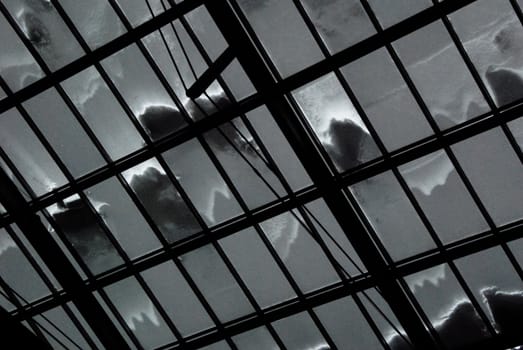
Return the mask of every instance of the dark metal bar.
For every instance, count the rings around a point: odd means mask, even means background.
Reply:
[[[9,344],[9,346],[16,346],[17,348],[38,349],[47,349],[51,350],[52,348],[47,342],[37,337],[25,327],[17,321],[4,309],[0,306],[0,329],[2,329],[2,340],[3,344]]]
[[[92,53],[85,55],[69,64],[61,68],[32,84],[18,91],[14,95],[14,99],[20,102],[22,102],[30,98],[89,67],[95,63],[100,61],[149,34],[168,23],[193,10],[204,3],[204,0],[186,0],[181,3],[173,6],[168,10],[143,24],[131,29],[126,33],[104,45],[92,51]],[[0,101],[0,114],[16,105],[13,100],[5,98]]]
[[[436,250],[425,252],[396,263],[395,268],[398,277],[409,275],[428,269],[446,262],[448,258],[454,260],[497,246],[499,243],[496,237],[489,230],[487,232],[458,241],[446,246],[448,253],[448,257],[444,257]],[[319,291],[317,291],[304,295],[306,300],[312,298],[321,297],[327,302],[338,299],[329,293],[341,288],[345,291],[342,296],[352,295],[376,285],[376,280],[373,276],[363,275],[348,286],[340,282]],[[509,242],[523,238],[523,220],[518,221],[500,228],[504,241]],[[57,303],[54,299],[34,306],[32,304],[27,307],[27,311],[16,315],[17,319],[23,319],[55,307]],[[297,297],[293,299],[274,306],[265,311],[265,316],[272,314],[276,310],[287,309],[287,306],[301,302]],[[225,324],[225,329],[238,322],[235,320]],[[102,281],[102,287],[116,282],[112,281]],[[142,271],[150,267],[134,266],[138,271]],[[295,314],[290,312],[283,311],[284,317]],[[173,251],[171,257],[184,254]],[[89,285],[85,289],[92,290]],[[299,311],[298,312],[304,311],[305,307]],[[151,265],[156,265],[159,263],[155,263]]]
[[[351,233],[348,237],[369,271],[381,281],[379,285],[392,308],[413,342],[419,348],[431,349],[435,348],[433,340],[427,332],[415,311],[396,280],[386,272],[387,265],[373,243],[359,219],[341,192],[334,192],[329,190],[334,186],[330,171],[306,132],[297,118],[292,108],[283,96],[279,96],[268,102],[267,106],[311,177],[321,191],[325,191],[324,197],[325,201],[343,229],[347,233]],[[250,39],[244,31],[236,15],[225,1],[214,1],[205,5],[229,44],[235,51],[238,59],[257,90],[263,94],[269,94],[274,81],[271,73],[267,68]]]
[[[46,230],[37,215],[33,213],[7,174],[0,168],[0,199],[3,205],[15,219],[18,225],[37,252],[47,264],[59,282],[67,292],[76,296],[73,301],[76,306],[98,337],[108,348],[121,349],[126,349],[127,345],[108,317],[90,292],[86,290],[82,280],[59,247]]]
[[[217,78],[227,67],[235,58],[233,50],[229,47],[224,50],[224,51],[195,82],[194,84],[187,89],[186,94],[188,98],[194,99],[200,97]]]

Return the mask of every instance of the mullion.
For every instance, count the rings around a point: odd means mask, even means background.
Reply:
[[[158,227],[137,196],[130,187],[130,185],[123,180],[122,184],[126,189],[140,212],[147,223],[155,235],[157,239],[162,243],[163,249],[167,249],[169,245],[169,243],[160,231]],[[210,316],[213,321],[217,326],[219,328],[221,324],[214,312],[209,305],[201,293],[193,288],[191,288]],[[174,258],[169,257],[168,261],[172,262],[180,269],[184,268],[179,262],[176,257]],[[180,334],[180,341],[182,344],[186,341],[184,339]],[[188,273],[182,273],[187,280]],[[188,280],[188,282],[191,286],[194,285],[194,282],[190,283]],[[154,266],[158,266],[161,262],[160,262]],[[167,250],[167,255],[170,255]]]
[[[275,84],[282,83],[283,79],[276,66],[270,57],[262,42],[260,41],[248,19],[239,5],[238,5],[236,0],[229,1],[229,2],[234,10],[235,14],[245,30],[260,56],[262,57],[271,74],[275,78],[276,82]],[[301,118],[302,125],[308,130],[309,138],[313,139],[317,149],[323,157],[323,161],[327,163],[331,169],[335,168],[333,161],[328,155],[325,149],[321,145],[315,133],[311,128],[309,124]],[[310,79],[308,82],[312,81],[314,79]],[[277,115],[272,117],[276,119]],[[282,94],[284,92],[278,92]]]
[[[390,167],[396,179],[399,183],[402,189],[407,196],[410,203],[412,205],[427,231],[436,245],[441,254],[445,259],[451,270],[457,278],[459,284],[463,289],[481,318],[491,335],[492,336],[496,337],[497,335],[486,314],[484,313],[469,287],[466,283],[453,261],[448,258],[444,246],[429,220],[410,189],[408,185],[399,172],[397,167]],[[382,29],[377,18],[368,4],[367,0],[361,0],[361,2],[377,30],[381,31]],[[442,346],[441,340],[434,328],[427,318],[423,317],[433,335],[438,341],[440,346]],[[420,314],[425,316],[419,304],[410,292],[406,289],[417,309]],[[386,44],[388,52],[393,51],[393,50],[390,44]],[[378,147],[385,149],[384,145],[380,142],[381,145]],[[344,83],[348,85],[348,83],[342,78]],[[359,106],[359,107],[364,115],[363,109]],[[368,120],[366,116],[364,120]]]
[[[88,206],[91,212],[96,219],[99,226],[104,232],[124,261],[124,263],[129,269],[132,265],[132,261],[112,234],[102,218],[98,214],[86,196],[81,192],[79,194],[84,203]],[[57,88],[60,94],[76,118],[80,123],[91,140],[107,162],[110,163],[111,159],[97,138],[89,127],[72,102],[58,84]],[[140,276],[136,273],[135,277],[138,281],[139,285],[143,288],[145,292],[166,323],[171,332],[182,342],[182,336],[165,312],[156,298]],[[70,29],[74,27],[60,5],[58,11]],[[80,43],[88,49],[86,44],[75,29],[73,33]],[[123,180],[119,174],[118,179],[122,182]]]
[[[460,40],[447,15],[442,14],[442,19],[446,29],[452,39],[469,71],[480,90],[489,107],[495,115],[499,113],[499,109],[490,95],[484,83]],[[449,156],[456,170],[462,179],[464,183],[495,235],[500,235],[497,231],[496,226],[491,216],[479,197],[479,196],[458,161],[453,152],[450,149],[448,150]],[[523,272],[507,245],[501,242],[500,245],[511,262],[519,277],[523,279]],[[505,135],[510,133],[507,129],[505,122],[500,124]],[[521,153],[517,153],[517,147],[515,151],[521,161]],[[436,0],[432,1],[436,4]],[[514,146],[509,140],[509,143]]]
[[[211,14],[215,18],[220,18],[224,21],[218,24],[222,31],[226,31],[225,35],[227,39],[234,42],[238,51],[242,45],[248,50],[238,58],[243,60],[242,64],[247,65],[249,59],[256,59],[248,67],[247,74],[256,79],[253,84],[266,93],[273,80],[270,70],[265,68],[258,71],[255,67],[263,64],[262,58],[256,51],[261,49],[251,42],[246,32],[234,39],[234,32],[239,31],[242,25],[241,21],[234,17],[236,15],[228,3],[224,1],[219,4],[207,5]],[[390,298],[402,303],[405,308],[401,313],[402,319],[411,333],[411,338],[415,335],[417,336],[415,341],[428,347],[433,347],[433,342],[427,332],[419,323],[415,310],[411,308],[405,295],[397,283],[384,269],[384,262],[378,252],[374,247],[363,226],[358,225],[360,229],[357,236],[352,240],[357,243],[357,247],[373,255],[373,259],[367,256],[366,261],[379,276],[383,278],[384,285],[391,294]],[[304,147],[300,152],[302,161],[307,159],[306,153],[311,151],[314,157],[307,160],[307,170],[322,186],[326,190],[336,186],[330,175],[330,170],[324,165],[320,167],[312,165],[313,159],[320,162],[321,156],[316,150],[316,146],[307,134],[307,130],[300,126],[300,117],[294,111],[291,105],[281,96],[273,101],[269,108],[277,114],[284,113],[296,120],[293,126],[288,120],[278,118],[277,121],[281,128],[285,127],[284,133],[288,139],[292,139],[293,148]],[[358,219],[344,196],[340,193],[331,193],[327,202],[331,209],[335,209],[334,215],[340,220],[343,209],[348,209],[349,217],[344,218],[342,224],[345,228],[355,223],[359,224]],[[225,22],[227,17],[232,17],[230,22]]]
[[[73,176],[69,172],[69,171],[63,162],[58,156],[50,144],[45,137],[45,135],[41,132],[36,124],[32,119],[25,109],[21,104],[17,104],[15,108],[29,127],[29,128],[51,158],[55,164],[66,178],[70,185],[70,186],[74,188],[73,184],[74,180]],[[36,196],[32,189],[28,184],[30,190],[28,193],[31,197],[35,198]],[[5,85],[7,95],[12,97],[12,91]],[[21,177],[17,179],[21,182]],[[0,9],[2,5],[0,2]]]
[[[93,61],[100,60],[109,56],[121,49],[131,44],[136,40],[154,31],[160,27],[201,5],[205,0],[186,0],[163,13],[152,19],[132,29],[102,46],[94,50],[92,54],[85,55],[57,70],[52,74],[41,79],[25,88],[19,90],[15,95],[17,100],[24,101],[34,96],[58,83],[91,66]],[[5,98],[0,103],[0,114],[14,105],[12,101]]]
[[[443,134],[439,127],[435,122],[433,117],[406,69],[392,46],[389,42],[386,46],[387,50],[397,67],[402,77],[406,83],[422,111],[425,117],[432,129],[437,139],[441,141],[442,147],[449,158],[453,166],[466,187],[483,216],[494,234],[496,231],[496,227],[493,221],[476,192],[448,144],[442,140]],[[462,57],[466,57],[465,62],[488,103],[494,115],[499,115],[499,110],[495,105],[473,65],[451,26],[445,14],[442,14],[447,30],[452,30],[451,35],[454,43],[458,48]],[[523,274],[515,258],[508,248],[505,243],[501,242],[501,245],[519,276],[523,278]],[[383,30],[379,22],[368,5],[367,0],[361,0],[366,9],[378,32],[382,32]],[[439,5],[433,0],[434,6]],[[499,125],[505,125],[501,121]]]
[[[302,222],[296,214],[291,209],[291,213],[305,230],[309,233],[319,246],[330,262],[333,266],[341,280],[347,282],[347,278],[346,273],[337,260],[333,257],[331,252],[326,247],[315,228],[310,221],[301,205],[297,209],[307,223]],[[263,233],[260,232],[259,225],[255,225],[255,229],[260,237],[264,242],[280,268],[293,288],[299,299],[303,299],[303,294],[297,285],[292,276],[277,254],[272,246]],[[323,327],[312,309],[308,309],[309,313],[322,334],[325,335],[326,333]],[[274,194],[279,198],[281,198],[275,190],[271,186],[266,183]],[[236,152],[241,153],[226,136],[228,142],[235,148]],[[254,166],[242,156],[242,157],[252,168]],[[329,344],[333,342],[328,340]],[[260,178],[261,174],[257,173]]]
[[[61,161],[58,156],[45,138],[22,106],[18,104],[17,108],[19,112],[30,127],[58,167],[66,177],[71,184],[73,188],[75,187],[74,183],[74,179],[65,166]],[[69,248],[70,252],[76,259],[78,263],[82,266],[83,260],[66,237],[66,235],[58,228],[56,224],[53,225],[54,219],[52,219],[50,214],[47,213],[47,210],[44,210],[43,212],[48,221],[52,224],[56,232],[61,239],[64,244]],[[85,271],[89,271],[85,264],[83,267]],[[11,94],[11,90],[7,90],[6,93]],[[33,193],[31,189],[30,194]]]
[[[120,324],[120,325],[135,347],[136,346],[140,350],[145,350],[145,349],[129,327],[126,322],[121,315],[106,293],[102,288],[96,291],[100,297],[104,302],[114,317]]]
[[[29,252],[12,227],[9,226],[5,228],[8,233],[15,242],[25,258],[27,259],[30,264],[35,270],[44,283],[50,291],[51,293],[50,297],[59,301],[60,297],[60,291],[58,291],[39,265],[36,260]],[[96,348],[93,341],[67,305],[64,303],[62,307],[67,315],[71,318],[72,321],[90,346]],[[25,299],[24,302],[28,302]]]
[[[17,298],[13,292],[11,287],[0,277],[0,287],[6,294],[8,301],[12,303],[19,312],[23,312],[27,305],[22,305],[21,301]],[[47,340],[42,332],[38,326],[37,322],[31,317],[28,317],[26,320],[30,326],[37,336],[41,338],[43,341],[47,342]]]
[[[240,205],[247,214],[249,210],[245,203],[224,169],[210,148],[206,140],[198,134],[197,139],[199,140],[202,147],[211,160],[214,165]],[[256,300],[243,281],[236,270],[219,245],[218,246],[213,240],[211,243],[214,247],[226,265],[235,280],[254,308],[256,312],[261,316],[263,313]],[[176,95],[168,90],[169,93],[177,105],[180,107],[181,113],[185,115],[183,106],[179,102]],[[166,89],[169,87],[167,83],[163,84]],[[162,75],[158,70],[157,75]],[[190,117],[186,121],[191,122]],[[201,224],[205,225],[202,221]],[[272,328],[269,324],[268,327]],[[268,330],[272,333],[271,329]]]
[[[494,337],[498,336],[486,314],[480,306],[467,283],[454,263],[448,256],[446,250],[430,222],[412,193],[409,187],[396,168],[394,168],[394,172],[403,190],[406,194],[428,231],[438,248],[442,253],[447,263],[457,279],[459,284],[462,288],[482,320],[490,334]],[[441,138],[441,132],[430,113],[419,92],[413,83],[410,77],[395,51],[390,43],[386,45],[387,50],[398,67],[402,76],[410,89],[418,103],[421,107],[422,111],[437,137]],[[366,0],[361,1],[378,32],[383,30],[375,15]],[[454,167],[458,172],[458,168],[462,171],[449,146],[444,146],[445,153],[448,154]],[[445,16],[444,22],[447,28],[450,24]],[[418,302],[414,299],[412,299],[416,306],[420,307]],[[492,107],[494,102],[490,99],[488,104]],[[462,46],[460,52],[463,56],[465,52]],[[482,90],[487,97],[489,97],[488,92]],[[466,175],[459,173],[462,179]],[[456,39],[453,35],[454,42],[456,43]],[[496,228],[491,226],[491,230]],[[441,341],[439,335],[437,339]],[[420,310],[422,314],[425,313]],[[433,3],[437,4],[434,0]]]
[[[453,144],[470,137],[498,126],[502,123],[519,118],[523,110],[523,106],[519,105],[505,110],[494,116],[487,114],[477,121],[454,127],[441,133],[441,138],[431,137],[410,147],[406,147],[390,153],[392,162],[399,165],[423,156],[440,149],[442,144]],[[203,132],[211,129],[224,120],[232,119],[236,109],[236,105],[229,108],[225,107],[224,112],[218,112],[210,118],[198,121],[184,129],[169,136],[163,141],[150,147],[153,149],[166,150],[173,145],[177,145],[192,137],[198,132]],[[32,207],[39,209],[70,196],[73,192],[70,185],[64,185],[50,193],[43,195],[30,203]],[[91,186],[96,182],[100,182],[112,176],[112,171],[106,166],[91,172],[77,179],[77,185],[80,190]],[[347,184],[354,181],[355,177],[365,178],[372,174],[376,174],[382,171],[383,163],[379,161],[358,169],[354,168],[349,173],[343,174],[341,181]],[[131,155],[115,163],[115,167],[122,171],[150,158],[152,149],[144,149],[135,152]],[[248,98],[239,103],[244,106],[242,102],[249,104],[252,99]]]
[[[497,246],[497,243],[490,234],[484,234],[479,237],[469,237],[458,243],[449,245],[449,254],[454,260],[472,254]],[[346,287],[340,282],[334,285],[324,288],[322,293],[312,292],[307,295],[307,299],[313,298],[321,296],[324,300],[322,303],[332,301],[344,296],[353,294],[366,289],[374,285],[373,278],[368,276],[359,279],[350,286]],[[439,256],[432,254],[425,254],[425,256],[413,262],[400,263],[397,269],[399,276],[409,275],[438,265],[444,262]],[[507,242],[519,239],[523,237],[523,219],[515,223],[506,225],[502,228],[503,238]],[[297,304],[297,299],[283,302],[268,309],[268,314],[272,314],[275,310],[288,309],[285,305],[291,306]],[[329,291],[337,290],[342,287],[347,292],[342,295],[329,297],[325,297],[331,295]],[[40,307],[38,310],[34,309],[29,309],[26,314],[30,315],[46,311]],[[227,323],[230,324],[235,324],[235,320]],[[86,288],[93,288],[89,284]],[[52,306],[46,309],[54,307]]]
[[[69,249],[70,253],[75,259],[86,275],[87,277],[87,281],[91,281],[91,289],[94,290],[98,284],[96,278],[90,270],[86,263],[83,260],[83,259],[72,245],[68,240],[66,236],[59,226],[55,223],[54,219],[46,210],[41,211],[48,221],[58,237],[61,239],[65,246]],[[102,290],[100,288],[99,292],[111,311],[118,320],[131,340],[139,349],[143,350],[137,339],[132,332],[127,326],[123,320],[118,313],[115,313],[115,308],[105,294],[102,294]],[[71,300],[74,300],[75,295],[70,295]]]
[[[131,44],[136,40],[151,33],[197,7],[202,4],[204,0],[186,0],[179,4],[175,4],[170,0],[172,8],[154,18],[122,35],[97,49],[93,50],[93,54],[88,54],[32,84],[15,93],[15,99],[22,102],[34,96],[60,82],[89,67],[93,61],[100,60],[109,56],[121,49]],[[286,86],[288,90],[292,90],[300,86],[305,76],[310,75],[312,80],[329,72],[332,65],[340,66],[355,60],[381,46],[381,38],[375,35],[363,42],[350,47],[335,55],[333,59],[318,63],[284,80],[282,86]],[[436,9],[430,8],[408,18],[385,31],[387,37],[392,39],[401,37],[437,19]],[[446,0],[439,5],[445,13],[452,13],[476,0],[462,0],[454,1]],[[4,98],[0,103],[0,114],[14,106],[13,99]]]
[[[217,315],[214,311],[197,285],[186,269],[178,258],[174,258],[173,260],[176,266],[179,270],[185,279],[195,295],[202,305],[207,312],[211,319],[215,324],[217,332],[222,335],[225,335],[225,328],[223,324],[219,319]],[[229,346],[234,350],[238,350],[236,346],[229,337],[225,338]]]
[[[53,226],[57,234],[68,248],[73,257],[75,257],[79,265],[82,266],[83,262],[79,255],[75,256],[77,253],[72,246],[66,239],[65,241],[63,234],[60,237],[60,231],[55,225]],[[43,225],[37,213],[33,213],[35,217],[38,218],[38,222],[41,226],[43,231],[47,232],[50,236],[49,240],[54,242],[54,239]],[[70,265],[70,269],[77,277],[78,275],[78,280],[82,282],[79,283],[83,283],[80,276],[73,265]],[[48,211],[44,210],[43,213],[46,218],[52,226],[52,224],[53,220],[47,212]],[[89,270],[87,269],[85,265],[83,265],[83,268],[87,273],[88,278],[92,280],[92,275],[91,275]],[[22,186],[29,186],[28,185],[22,178],[22,183],[21,181]],[[30,209],[25,199],[24,202],[28,207],[27,211],[30,211]],[[32,192],[32,188],[28,187],[28,190],[31,195]],[[62,253],[64,259],[68,259],[65,254],[66,253]],[[76,295],[70,300],[73,301],[74,303]],[[14,171],[18,172],[18,169],[14,168],[13,172]],[[72,320],[75,321],[77,317],[73,317]],[[18,193],[22,199],[23,199],[22,195]],[[123,340],[120,336],[116,338],[120,338],[123,342]],[[56,249],[60,249],[58,245]],[[95,332],[97,336],[98,336],[98,332]],[[117,340],[116,343],[117,343],[121,340]],[[92,326],[87,320],[88,324]],[[26,233],[21,229],[24,234]],[[54,274],[57,271],[53,271]],[[96,300],[94,300],[94,303],[96,303]],[[100,306],[99,303],[97,306],[101,307]],[[84,327],[80,327],[81,330]],[[88,340],[91,337],[87,337]],[[58,298],[55,299],[58,300]]]
[[[378,135],[368,117],[345,79],[339,69],[335,69],[334,72],[337,79],[340,82],[347,97],[351,102],[369,131],[380,152],[383,156],[385,164],[390,163],[390,159],[388,151]],[[299,0],[293,0],[294,3],[322,52],[326,57],[330,57],[331,55],[327,47],[321,38],[316,28],[307,14],[303,6]],[[442,345],[437,333],[423,313],[421,313],[417,303],[413,303],[414,306],[420,315],[431,334],[438,343],[439,346],[443,346]],[[379,247],[383,250],[382,253],[391,265],[392,261],[385,247],[384,247],[371,226],[367,226],[367,230]],[[401,179],[398,170],[394,167],[390,167],[396,179]],[[412,303],[413,299],[413,297],[409,291],[405,289],[405,291]],[[401,187],[405,190],[404,184],[400,180]],[[434,241],[438,239],[433,236]],[[348,193],[347,194],[352,198]]]
[[[243,211],[247,213],[247,217],[249,217],[250,210],[232,181],[206,141],[201,140],[202,142],[202,146],[206,151],[211,160],[231,191],[231,192],[238,202]],[[221,247],[215,246],[218,252],[226,264],[240,286],[254,307],[257,313],[261,316],[263,312],[257,303],[256,299],[254,298],[230,261],[226,256]],[[309,313],[314,322],[324,337],[331,347],[336,348],[332,340],[328,334],[323,334],[322,327],[317,318],[310,309]],[[264,243],[269,250],[270,251],[275,249],[271,246],[268,246],[266,241],[264,239]],[[261,235],[260,231],[256,229],[259,236]],[[289,278],[290,274],[285,277]],[[297,295],[301,295],[301,291],[300,293]]]

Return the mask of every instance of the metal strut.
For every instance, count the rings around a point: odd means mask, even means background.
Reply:
[[[230,46],[235,52],[240,63],[256,89],[263,95],[271,97],[267,101],[266,105],[285,136],[311,178],[323,195],[325,201],[350,241],[358,253],[369,272],[376,278],[378,286],[382,291],[385,298],[414,345],[415,349],[436,349],[435,342],[424,326],[422,321],[395,277],[388,270],[387,263],[377,249],[358,216],[343,193],[338,188],[327,165],[290,104],[282,94],[278,94],[271,90],[275,83],[273,76],[242,26],[238,18],[226,0],[214,0],[206,3],[206,7]]]

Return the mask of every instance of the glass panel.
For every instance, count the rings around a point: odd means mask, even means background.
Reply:
[[[523,283],[512,266],[501,248],[497,247],[457,260],[456,264],[460,269],[464,277],[486,314],[491,318],[491,322],[495,325],[498,332],[504,336],[519,336],[521,331],[518,320],[523,309]]]
[[[435,247],[434,243],[405,193],[391,171],[389,171],[350,186],[350,189],[362,208],[366,216],[391,256],[394,260],[408,257],[415,254],[420,253]]]
[[[359,275],[365,268],[359,257],[351,244],[348,240],[346,235],[339,225],[324,201],[320,199],[306,205],[307,213],[311,218],[311,221],[316,228],[317,231],[331,252],[338,263],[352,276]]]
[[[104,289],[107,294],[128,326],[144,347],[150,349],[157,347],[176,340],[166,325],[153,304],[139,284],[134,278],[128,278],[109,286]]]
[[[453,349],[458,348],[464,348],[489,336],[483,322],[472,305],[447,265],[440,265],[435,267],[406,277],[406,281],[446,346]]]
[[[342,68],[342,72],[348,81],[366,114],[386,147],[391,150],[404,146],[432,134],[430,127],[423,114],[391,58],[385,49],[380,49]]]
[[[171,167],[196,208],[205,221],[209,225],[214,225],[237,215],[241,213],[241,209],[234,198],[229,188],[218,172],[198,141],[193,139],[165,153],[164,156],[167,162]]]
[[[279,347],[274,340],[269,332],[266,327],[260,327],[255,329],[238,335],[232,338],[239,350],[264,350],[262,349],[270,350],[279,349]]]
[[[0,228],[0,276],[9,286],[12,289],[22,297],[21,302],[25,304],[50,294],[49,290],[17,245],[5,229]]]
[[[180,72],[183,79],[187,86],[194,84],[196,78],[202,75],[208,67],[195,44],[183,25],[178,21],[173,21],[174,30],[170,25],[163,28],[164,35],[166,35],[170,50],[179,66]],[[182,45],[185,50],[187,57],[183,54]],[[180,96],[185,95],[184,91]]]
[[[444,151],[438,151],[404,165],[400,167],[400,171],[413,194],[443,242],[447,243],[470,235],[488,229],[488,225],[477,208],[450,160]]]
[[[225,82],[227,86],[231,91],[236,100],[240,100],[249,96],[256,92],[256,91],[252,83],[239,63],[236,59],[222,72],[222,77]]]
[[[310,0],[301,0],[305,8],[319,33],[331,52],[336,52],[360,41],[375,33],[375,30],[360,2],[356,0],[336,0],[332,1]]]
[[[107,1],[97,0],[86,2],[80,2],[73,0],[60,0],[61,5],[67,13],[84,39],[93,50],[121,35],[125,32],[123,25],[120,21],[113,9]]]
[[[86,193],[93,207],[104,221],[115,237],[126,251],[131,259],[142,255],[152,250],[162,246],[150,228],[116,179],[113,178],[100,183],[86,191]]]
[[[84,281],[87,279],[84,269],[80,266],[78,262],[73,256],[71,251],[67,248],[65,244],[57,235],[55,229],[51,225],[44,214],[45,213],[39,212],[37,214],[40,220],[51,234],[51,236],[65,255],[69,261],[76,271]]]
[[[8,296],[2,288],[0,288],[0,306],[9,312],[13,311],[15,308],[15,307],[8,298]]]
[[[90,171],[100,167],[105,163],[102,157],[63,100],[54,89],[49,89],[24,103],[25,108],[74,177],[78,177],[85,174]]]
[[[22,195],[26,200],[30,200],[31,198],[32,197],[28,194],[31,189],[25,190],[27,189],[23,186],[22,186],[20,181],[18,177],[14,175],[14,174],[11,168],[5,163],[4,159],[0,157],[0,166],[6,173],[9,178],[13,181],[15,185]],[[11,162],[13,159],[13,157],[11,157]],[[20,172],[20,169],[17,170]]]
[[[245,315],[254,312],[253,308],[219,255],[213,246],[208,245],[183,255],[179,258],[220,320],[225,322]]]
[[[14,234],[18,239],[20,243],[27,251],[26,255],[30,256],[34,261],[35,263],[43,273],[47,280],[52,284],[55,289],[60,290],[62,287],[55,278],[53,273],[52,273],[36,251],[27,239],[25,234],[21,231],[17,224],[13,224],[11,227]]]
[[[96,217],[87,204],[82,201],[78,195],[74,195],[47,208],[47,209],[54,219],[57,225],[71,244],[93,273],[97,274],[123,263],[115,248],[98,223]]]
[[[523,266],[523,239],[519,239],[509,243],[509,246],[512,252],[521,266]]]
[[[103,346],[96,335],[77,309],[73,303],[70,302],[66,304],[68,307],[74,315],[88,335],[93,341],[100,349],[103,349]]]
[[[265,106],[263,106],[248,113],[248,119],[262,140],[264,144],[288,182],[291,187],[295,190],[302,188],[311,183],[311,181],[290,145],[289,144],[274,120],[274,119]]]
[[[147,5],[151,6],[155,15],[164,10],[163,9],[159,1],[149,1],[151,0],[144,1],[122,0],[117,0],[118,5],[123,11],[127,19],[133,27],[135,27],[149,20],[153,17]]]
[[[201,230],[200,226],[163,169],[156,159],[153,158],[134,167],[124,172],[123,175],[148,213],[154,221],[168,242],[174,242],[187,237]]]
[[[522,164],[508,142],[502,131],[498,128],[479,135],[453,146],[456,155],[475,189],[496,223],[498,225],[522,218],[521,207],[523,200],[523,191],[519,191],[523,182]]]
[[[517,119],[509,123],[508,123],[510,130],[519,146],[521,151],[523,152],[523,117],[522,119],[521,117]]]
[[[166,91],[163,87],[152,69],[146,61],[145,58],[135,45],[131,45],[120,51],[114,55],[104,60],[102,64],[107,71],[112,80],[144,128],[152,139],[157,139],[171,133],[185,125],[185,121]]]
[[[273,172],[256,153],[254,149],[259,150],[259,148],[251,137],[249,141],[241,137],[231,124],[225,124],[219,127],[220,131],[215,129],[205,134],[205,139],[213,151],[248,207],[255,208],[278,198],[273,192],[274,190],[279,197],[284,195],[285,191]],[[244,127],[240,130],[242,125],[239,123],[235,123],[237,128],[246,139],[249,136]],[[253,166],[258,171],[258,175],[252,168]],[[267,185],[264,180],[269,184]]]
[[[523,97],[523,76],[521,72],[522,65],[519,58],[523,53],[523,46],[519,45],[523,37],[523,30],[520,22],[508,1],[500,0],[480,0],[451,14],[450,18],[471,59],[499,106],[512,102],[517,99]]]
[[[338,281],[339,279],[332,266],[322,251],[318,244],[291,213],[287,212],[263,222],[260,225],[268,239],[295,279],[297,283],[304,292],[308,292],[320,288]],[[297,213],[296,215],[303,221]]]
[[[397,41],[395,45],[410,75],[420,92],[424,100],[439,126],[443,129],[459,124],[478,115],[488,111],[488,107],[448,33],[441,22],[435,22]]]
[[[59,345],[59,343],[45,332],[44,333],[47,339],[54,348],[58,349],[67,348],[71,349],[76,348],[86,349],[90,347],[79,331],[75,326],[72,321],[62,308],[58,307],[48,311],[42,314],[46,319],[41,316],[36,316],[34,319],[44,328],[60,341],[64,346]],[[65,337],[61,332],[65,333]],[[59,332],[56,328],[60,330]]]
[[[2,49],[0,53],[0,73],[2,77],[7,83],[12,90],[16,91],[28,85],[42,77],[44,74],[33,57],[25,47],[7,21],[4,16],[0,16],[0,39],[2,43]],[[4,92],[1,96],[5,96]]]
[[[123,328],[123,327],[116,318],[112,311],[109,308],[106,303],[102,298],[99,293],[95,291],[93,294],[104,310],[121,335],[125,340],[130,349],[137,350],[137,349],[136,345],[132,342],[128,335]]]
[[[393,350],[404,349],[414,349],[405,341],[409,341],[403,328],[392,311],[388,303],[384,299],[381,294],[378,293],[376,289],[370,289],[359,294],[360,299],[382,335]]]
[[[295,7],[290,0],[270,0],[262,1],[240,0],[239,3],[249,20],[257,35],[263,44],[281,73],[284,77],[292,74],[318,61],[323,58],[320,50]]]
[[[114,159],[120,158],[144,146],[144,141],[130,121],[110,90],[104,82],[96,69],[91,67],[85,70],[62,83],[62,85],[70,98],[89,126],[94,132],[109,155]]]
[[[275,322],[274,321],[273,326],[285,345],[290,350],[317,349],[329,349],[329,348],[319,331],[308,314],[304,312],[301,313]]]
[[[228,46],[220,31],[211,17],[205,6],[200,6],[186,15],[187,20],[191,26],[199,40],[212,60],[214,61]]]
[[[3,2],[25,35],[33,45],[51,70],[56,70],[85,54],[50,1],[29,1],[7,0]]]
[[[343,349],[363,349],[373,350],[382,348],[381,344],[363,316],[360,310],[351,298],[347,297],[315,308],[315,312],[338,348]]]
[[[17,110],[11,109],[4,113],[0,117],[0,144],[2,148],[8,155],[29,185],[37,195],[41,195],[67,183],[67,180],[39,141],[29,128]]]
[[[430,0],[368,0],[383,27],[388,27],[425,9],[431,6],[432,4]]]
[[[215,343],[205,347],[201,348],[201,350],[229,350],[231,349],[229,345],[225,342],[227,341],[220,341],[222,342]]]
[[[204,116],[200,107],[204,107],[202,102],[203,97],[193,101],[186,96],[186,86],[190,86],[195,79],[190,68],[185,60],[184,49],[189,57],[190,63],[197,73],[196,74],[200,75],[208,68],[194,44],[188,36],[182,26],[176,22],[161,28],[163,39],[159,31],[154,32],[141,39],[146,48],[151,55],[180,101],[191,115],[193,119],[200,119]],[[177,38],[183,38],[187,40],[181,39],[184,44],[183,50]],[[172,30],[174,26],[176,33]],[[201,102],[198,105],[194,102]],[[204,108],[208,112],[210,111]],[[173,63],[174,58],[175,64]]]
[[[346,170],[379,156],[379,151],[367,129],[334,73],[331,73],[295,91],[293,95],[319,139],[340,171]]]
[[[284,301],[296,296],[285,277],[253,228],[249,228],[223,239],[219,241],[221,245],[243,280],[262,308],[268,307]]]
[[[174,323],[178,330],[184,337],[192,334],[212,327],[213,323],[209,316],[192,290],[179,271],[173,265],[171,261],[157,266],[142,273],[143,278],[149,286],[164,309]]]

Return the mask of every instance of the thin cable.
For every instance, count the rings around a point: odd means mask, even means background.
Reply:
[[[56,341],[62,346],[67,349],[69,348],[64,344],[54,335],[42,325],[39,321],[34,318],[32,320],[40,329],[46,333]],[[12,298],[5,293],[5,292],[0,289],[0,295],[1,295],[10,302],[12,303],[13,302]],[[19,298],[21,296],[13,290],[13,289],[9,287],[11,291],[11,292],[15,293]],[[38,315],[48,322],[52,323],[44,317],[42,314]],[[46,338],[44,341],[48,342],[47,341]],[[75,344],[76,345],[77,344],[73,342],[73,344]],[[77,346],[80,350],[81,348]],[[20,299],[24,300],[23,298]],[[27,303],[26,301],[23,302]]]
[[[249,166],[260,179],[278,199],[283,199],[272,186],[264,177],[260,172],[245,156],[228,136],[217,126],[218,131]],[[369,302],[378,312],[395,332],[408,344],[412,347],[412,345],[373,300],[369,297],[364,290],[362,293]],[[241,137],[258,156],[267,167],[281,182],[282,180],[265,159],[244,135],[239,130],[233,122],[229,120],[229,123]],[[197,79],[196,73],[183,44],[174,26],[172,26],[173,30],[193,77]],[[321,225],[322,229],[338,248],[344,254],[360,273],[364,273],[361,269],[331,234]],[[163,43],[180,78],[183,87],[187,92],[187,87],[181,74],[178,66],[163,35],[160,30]],[[317,243],[321,245],[320,240],[312,231],[292,209],[291,214]],[[338,268],[350,279],[350,275],[341,264],[335,258],[334,261]],[[221,110],[220,106],[205,91],[204,94],[208,100],[212,103],[217,110]],[[204,108],[202,108],[196,100],[191,99],[206,116],[208,115]],[[310,216],[319,224],[319,220],[304,206],[303,206]],[[145,0],[152,16],[155,16],[149,3],[149,0]],[[381,295],[382,295],[380,290],[376,287],[372,287]],[[165,7],[163,0],[161,0],[162,5]]]
[[[43,314],[39,314],[40,318],[41,317],[47,322],[57,331],[62,335],[80,350],[83,348],[79,345],[50,320],[44,315]],[[7,286],[12,293],[26,304],[30,303],[21,295],[18,292],[8,285]],[[39,325],[44,331],[45,329],[40,323]],[[38,321],[35,320],[35,321],[38,325]]]

